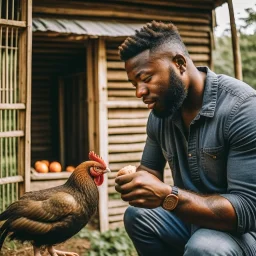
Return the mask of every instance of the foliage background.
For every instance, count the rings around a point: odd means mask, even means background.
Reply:
[[[256,89],[256,76],[255,78],[256,61],[256,9],[250,8],[246,10],[248,17],[243,19],[246,25],[242,26],[238,28],[241,54],[242,63],[243,81],[251,86]],[[216,37],[215,42],[216,45],[213,53],[214,67],[214,71],[219,74],[225,74],[234,77],[233,56],[232,49],[232,44],[231,40],[230,31],[225,31],[221,37]],[[247,27],[253,27],[254,34],[247,34]]]

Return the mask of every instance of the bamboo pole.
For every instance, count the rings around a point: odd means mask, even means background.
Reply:
[[[230,21],[232,38],[233,57],[234,67],[235,77],[240,80],[242,80],[243,79],[242,74],[242,69],[241,56],[240,52],[239,39],[237,35],[236,25],[235,21],[233,5],[232,0],[228,0],[228,5],[230,17]]]

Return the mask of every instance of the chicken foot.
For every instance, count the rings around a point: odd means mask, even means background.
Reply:
[[[80,256],[76,253],[72,252],[67,252],[61,251],[54,249],[54,247],[53,246],[49,246],[47,249],[50,255],[53,256]],[[35,256],[37,256],[36,254]],[[38,256],[40,256],[39,254]]]

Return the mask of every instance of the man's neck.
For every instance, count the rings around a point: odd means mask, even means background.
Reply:
[[[181,109],[182,118],[185,126],[188,129],[191,122],[197,115],[199,112],[202,106],[204,90],[205,83],[206,77],[206,73],[200,71],[197,69],[192,71],[190,78],[191,76],[190,85],[188,89],[188,93],[187,97],[184,102]]]

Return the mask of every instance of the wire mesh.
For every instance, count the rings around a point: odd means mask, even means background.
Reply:
[[[5,104],[11,106],[16,103],[18,103],[18,96],[19,92],[18,83],[18,50],[19,28],[15,26],[8,25],[8,26],[1,24],[1,19],[12,20],[19,20],[20,12],[19,0],[0,0],[0,104]],[[18,175],[18,138],[12,135],[0,137],[0,179],[13,176]],[[11,132],[18,129],[18,115],[19,110],[11,107],[9,108],[0,109],[0,132]],[[6,208],[10,203],[17,199],[18,195],[18,183],[0,184],[0,212]]]

